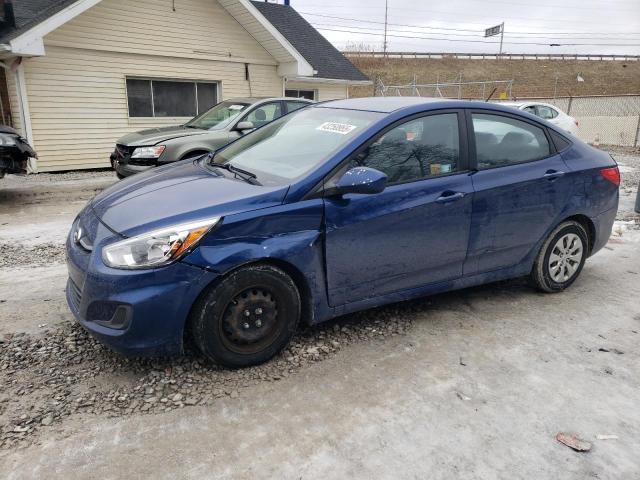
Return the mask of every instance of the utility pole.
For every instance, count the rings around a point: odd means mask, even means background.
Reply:
[[[388,0],[385,0],[385,13],[384,34],[384,38],[383,49],[384,55],[386,58],[387,48],[387,36],[388,16]]]
[[[501,30],[500,47],[499,54],[501,55],[503,50],[503,46],[504,30],[504,22],[502,22],[501,26]]]

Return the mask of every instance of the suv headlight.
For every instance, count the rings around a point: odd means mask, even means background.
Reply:
[[[143,147],[139,147],[134,150],[130,158],[142,159],[140,158],[151,159],[155,159],[159,158],[166,148],[165,145],[156,145],[158,146]]]
[[[172,263],[194,248],[202,237],[207,233],[220,221],[220,216],[209,219],[177,225],[156,230],[114,243],[105,247],[102,252],[102,259],[107,266],[124,269],[135,269],[162,266]]]

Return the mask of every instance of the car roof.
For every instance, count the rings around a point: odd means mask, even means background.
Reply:
[[[415,107],[422,107],[422,111],[451,108],[473,108],[494,110],[508,112],[512,112],[513,105],[508,105],[504,103],[494,103],[479,101],[464,100],[437,98],[413,97],[366,97],[324,102],[316,105],[315,108],[334,108],[367,111],[385,113],[390,113],[405,110],[416,110]]]
[[[530,100],[532,101],[516,101],[496,102],[498,103],[496,104],[503,105],[514,107],[520,107],[524,105],[538,105],[547,106],[553,108],[557,110],[558,108],[557,106],[547,103],[534,100]]]
[[[365,97],[361,98],[356,98],[341,100],[337,100],[325,102],[320,105],[321,107],[346,109],[390,113],[394,111],[409,107],[445,102],[451,102],[453,100],[436,98],[412,97]]]
[[[291,100],[314,103],[310,100],[302,98],[286,97],[235,97],[229,99],[221,100],[223,101],[230,102],[245,103],[252,104],[265,102],[270,101]]]

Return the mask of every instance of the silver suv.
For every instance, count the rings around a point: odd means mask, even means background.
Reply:
[[[232,99],[221,102],[206,112],[195,117],[184,125],[148,129],[125,135],[117,141],[116,147],[110,158],[112,166],[120,179],[156,166],[204,154],[224,146],[252,130],[260,127],[286,114],[304,107],[314,102],[301,98],[260,98],[250,97]]]

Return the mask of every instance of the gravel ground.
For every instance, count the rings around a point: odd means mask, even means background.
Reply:
[[[64,245],[60,244],[48,243],[39,244],[32,246],[17,245],[0,242],[0,250],[2,254],[0,257],[0,268],[6,267],[27,266],[45,266],[53,264],[65,262],[65,254]]]
[[[109,169],[95,169],[93,170],[74,171],[45,173],[40,173],[33,175],[6,175],[1,181],[0,186],[8,188],[25,185],[44,185],[52,183],[58,183],[62,181],[80,181],[88,179],[103,178],[115,178],[115,174],[113,170]]]
[[[160,415],[173,410],[210,405],[220,398],[237,398],[244,390],[264,382],[273,382],[308,371],[311,365],[336,356],[338,352],[349,346],[363,346],[406,334],[411,329],[416,315],[430,310],[431,300],[425,299],[366,311],[301,331],[286,350],[270,363],[256,367],[235,371],[223,369],[211,364],[190,349],[184,357],[167,359],[127,359],[115,354],[96,342],[68,318],[62,323],[44,326],[38,334],[8,333],[0,338],[0,450],[8,451],[39,443],[42,434],[74,418],[83,420],[137,415]],[[61,264],[65,260],[63,243],[53,243],[47,231],[38,232],[36,244],[0,242],[0,281],[7,281],[17,267],[31,272],[34,267]],[[622,176],[621,192],[626,200],[617,217],[625,228],[640,228],[639,217],[628,206],[640,179],[640,152],[628,150],[614,150],[613,155],[621,166]],[[61,181],[84,182],[114,177],[110,170],[37,175],[25,177],[7,177],[5,186],[27,186],[42,187],[45,194],[46,185]],[[23,230],[20,214],[29,219],[31,210],[21,210],[7,204],[2,225],[8,225],[17,234]],[[67,230],[73,215],[66,215],[54,228]],[[54,284],[61,293],[65,279],[62,275]],[[48,199],[48,208],[57,209],[56,203],[65,200]],[[14,299],[4,297],[0,301],[0,316],[3,303]],[[32,210],[46,212],[47,219],[52,216],[48,210]],[[49,298],[42,300],[43,312]],[[31,298],[28,306],[35,304]]]
[[[343,347],[357,342],[382,340],[386,337],[405,334],[412,324],[412,314],[425,308],[430,302],[426,300],[367,311],[316,327],[307,328],[300,332],[283,352],[267,364],[240,370],[228,370],[212,364],[189,349],[183,357],[166,359],[128,359],[115,354],[98,343],[76,324],[68,323],[49,330],[43,335],[6,335],[0,341],[0,449],[10,449],[27,446],[38,439],[39,430],[78,414],[100,415],[112,417],[141,413],[156,414],[187,406],[208,405],[218,398],[227,396],[237,398],[240,390],[264,381],[276,381],[295,373],[311,364],[332,356]]]

